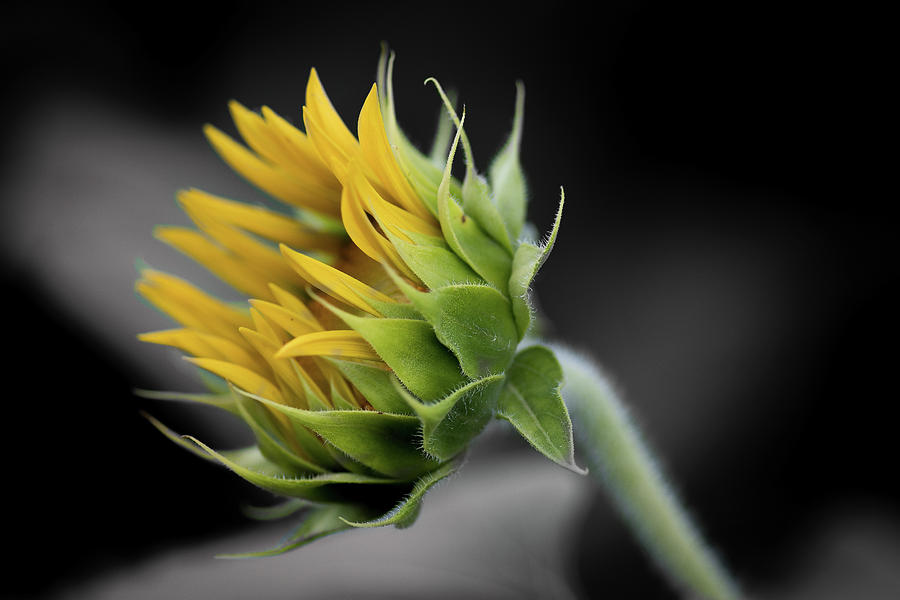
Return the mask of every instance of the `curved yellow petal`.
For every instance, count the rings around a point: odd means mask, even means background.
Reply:
[[[261,109],[262,116],[271,131],[282,139],[284,148],[289,152],[292,159],[292,163],[300,169],[314,173],[324,183],[336,190],[340,189],[340,184],[322,160],[312,142],[306,135],[268,107],[263,105]]]
[[[219,376],[247,392],[282,404],[286,402],[280,390],[268,379],[256,373],[245,367],[221,360],[202,358],[193,358],[186,357],[187,361]]]
[[[190,229],[179,227],[158,227],[155,232],[156,237],[174,247],[198,262],[231,286],[251,296],[269,298],[268,280],[250,267],[213,242],[200,232]]]
[[[140,334],[137,339],[146,342],[174,347],[200,358],[210,358],[223,360],[246,367],[261,374],[265,372],[257,356],[249,352],[243,347],[228,339],[209,333],[184,328],[158,331]]]
[[[273,281],[287,283],[293,280],[293,272],[285,263],[279,252],[270,244],[263,243],[259,239],[244,233],[235,227],[198,214],[185,208],[186,213],[191,217],[203,232],[250,272],[261,278],[268,289],[268,283]]]
[[[246,328],[241,328],[240,332],[250,344],[266,362],[272,370],[278,381],[283,382],[282,392],[289,404],[305,409],[309,407],[305,397],[303,386],[297,374],[291,366],[290,361],[274,357],[280,345],[256,331]]]
[[[338,180],[342,183],[346,175],[347,165],[350,160],[356,154],[347,154],[341,146],[331,138],[327,130],[321,123],[316,113],[305,106],[303,110],[303,119],[307,134],[314,145],[322,160]]]
[[[262,159],[252,152],[212,125],[205,125],[204,132],[211,145],[227,164],[251,183],[277,199],[289,204],[337,217],[339,206],[339,193],[334,189],[323,185],[312,177],[305,177],[299,172],[288,173]]]
[[[377,262],[389,264],[417,283],[419,279],[405,263],[392,243],[377,230],[369,219],[363,206],[362,202],[352,187],[348,186],[344,188],[342,195],[341,214],[346,231],[355,244],[367,255]]]
[[[255,308],[250,308],[250,314],[256,331],[277,345],[281,345],[287,340],[289,336],[284,335],[275,329],[269,321]]]
[[[340,236],[318,232],[311,229],[295,219],[262,207],[227,199],[194,188],[179,191],[176,196],[178,201],[187,211],[221,221],[275,242],[282,243],[295,247],[332,253],[336,253],[340,247],[342,240]]]
[[[333,106],[324,89],[315,69],[313,68],[310,73],[306,89],[306,103],[304,109],[304,118],[307,111],[312,112],[315,120],[321,127],[321,129],[343,154],[348,158],[354,157],[358,150],[358,143],[350,130],[346,126]]]
[[[317,319],[303,301],[293,294],[285,290],[274,284],[270,284],[270,290],[280,305],[299,316],[304,322],[308,322],[311,326],[315,326],[317,330],[321,330],[322,326]]]
[[[348,187],[352,188],[365,205],[366,209],[378,222],[385,229],[407,241],[412,241],[407,234],[411,232],[432,237],[443,237],[439,225],[432,219],[422,219],[404,209],[384,200],[370,182],[361,171],[351,164],[347,182]]]
[[[381,184],[397,204],[423,220],[434,221],[434,218],[412,188],[406,176],[401,170],[386,134],[378,99],[377,87],[374,83],[360,113],[358,121],[359,144],[363,158],[375,173]]]
[[[312,333],[297,337],[287,343],[276,353],[276,357],[282,358],[304,356],[328,356],[337,358],[381,361],[380,357],[364,339],[361,335],[352,330],[331,330]]]
[[[239,326],[249,326],[252,322],[248,314],[238,310],[207,294],[186,281],[168,274],[150,269],[144,269],[141,274],[143,278],[136,283],[136,291],[158,308],[186,327],[215,334],[227,338],[240,344],[244,343],[243,338],[236,332]]]
[[[321,289],[335,298],[375,316],[382,316],[369,302],[382,302],[395,303],[393,299],[341,271],[281,244],[281,251],[291,266],[302,278],[312,285]]]
[[[257,299],[250,299],[250,304],[266,318],[281,327],[291,335],[295,337],[305,334],[323,330],[322,328],[314,318],[311,320],[305,316],[294,312],[281,305]]]

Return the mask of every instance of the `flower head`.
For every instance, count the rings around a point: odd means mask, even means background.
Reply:
[[[229,107],[243,144],[209,124],[204,131],[213,148],[236,173],[289,208],[279,212],[192,189],[180,192],[176,198],[198,228],[159,227],[156,236],[191,257],[249,298],[245,307],[224,303],[177,277],[147,269],[136,285],[140,295],[181,324],[179,328],[143,334],[143,341],[176,347],[189,355],[186,359],[211,375],[211,394],[195,395],[151,393],[152,397],[184,399],[214,405],[241,417],[257,438],[253,448],[220,452],[191,437],[179,437],[156,420],[150,420],[176,442],[207,459],[220,462],[251,483],[291,500],[273,512],[282,515],[307,507],[306,518],[286,544],[267,553],[277,553],[350,526],[410,525],[426,490],[458,468],[465,446],[495,416],[509,420],[535,448],[560,464],[573,468],[571,424],[558,392],[562,373],[551,351],[538,345],[517,351],[533,320],[528,288],[555,241],[563,202],[550,235],[543,245],[520,239],[525,217],[525,182],[518,159],[525,91],[519,85],[513,131],[485,177],[478,174],[462,122],[438,83],[432,80],[457,130],[451,144],[449,120],[440,127],[431,157],[418,151],[398,128],[391,85],[393,56],[382,55],[376,81],[361,107],[355,136],[332,106],[316,71],[311,70],[302,113],[303,131],[265,106],[257,114],[234,101]],[[467,169],[462,182],[451,175],[453,158],[461,141]]]

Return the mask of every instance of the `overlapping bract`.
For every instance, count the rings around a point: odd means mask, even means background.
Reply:
[[[187,359],[213,376],[210,395],[153,394],[149,396],[207,403],[235,414],[251,428],[258,442],[251,448],[220,452],[193,438],[179,436],[151,418],[162,432],[201,457],[221,463],[255,485],[292,500],[266,517],[312,507],[302,524],[274,554],[351,526],[411,525],[426,490],[456,470],[466,445],[494,415],[509,420],[535,448],[562,465],[574,468],[570,419],[559,397],[560,369],[550,350],[532,346],[516,354],[533,318],[527,290],[555,240],[562,207],[545,245],[519,240],[525,213],[525,185],[518,157],[524,93],[519,86],[513,132],[485,178],[478,175],[461,120],[435,81],[457,131],[447,155],[448,130],[441,126],[431,158],[411,146],[397,125],[391,81],[393,57],[382,56],[376,81],[362,106],[355,136],[333,108],[314,69],[310,74],[302,116],[305,133],[264,106],[257,114],[232,101],[230,109],[244,145],[209,124],[204,130],[212,146],[231,167],[258,188],[294,209],[292,214],[225,199],[196,189],[178,193],[178,201],[198,228],[160,227],[156,236],[191,257],[251,299],[246,309],[219,301],[179,278],[146,269],[136,287],[144,298],[178,322],[182,327],[141,335],[144,341],[176,347],[189,355]],[[451,176],[452,159],[462,139],[467,171],[462,183]]]

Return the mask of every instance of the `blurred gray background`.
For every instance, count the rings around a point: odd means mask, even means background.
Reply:
[[[567,208],[557,245],[536,286],[553,337],[592,354],[614,378],[704,531],[754,598],[900,598],[900,512],[893,413],[896,325],[895,221],[886,217],[888,197],[874,185],[885,165],[866,137],[879,129],[872,59],[881,53],[873,18],[776,3],[720,6],[710,3],[599,2],[589,14],[560,3],[528,11],[517,5],[250,5],[224,2],[204,12],[177,5],[126,11],[100,4],[19,6],[1,23],[6,123],[0,171],[3,300],[8,320],[6,457],[5,512],[15,523],[6,544],[16,553],[1,594],[12,597],[373,598],[673,598],[593,483],[546,463],[498,423],[479,441],[464,472],[432,493],[413,529],[351,532],[274,560],[215,562],[214,553],[259,549],[275,544],[289,523],[263,527],[242,517],[239,505],[272,500],[216,466],[192,458],[163,438],[137,414],[146,409],[174,428],[228,448],[246,438],[231,422],[208,412],[134,398],[131,388],[200,389],[192,371],[170,350],[138,344],[135,335],[170,323],[134,296],[135,260],[177,273],[225,297],[230,292],[209,274],[151,238],[153,224],[188,222],[173,202],[176,189],[192,186],[244,200],[268,201],[220,162],[200,134],[205,121],[232,132],[225,103],[232,97],[253,108],[265,104],[297,123],[309,68],[315,66],[344,120],[352,124],[372,82],[381,39],[398,51],[395,76],[400,121],[412,139],[427,148],[440,107],[426,76],[457,90],[467,109],[467,128],[483,170],[510,128],[516,78],[527,87],[522,159],[530,183],[530,219],[541,232],[551,224],[560,185],[566,186]]]

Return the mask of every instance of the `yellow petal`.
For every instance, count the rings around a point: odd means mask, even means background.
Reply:
[[[248,315],[210,296],[182,279],[151,269],[147,269],[142,272],[142,279],[137,282],[136,290],[158,308],[186,327],[215,334],[243,345],[243,339],[237,332],[238,327],[251,325],[251,319]]]
[[[274,281],[286,284],[294,280],[293,272],[285,263],[279,252],[270,244],[264,243],[257,238],[244,233],[235,227],[222,223],[214,219],[198,214],[191,210],[185,208],[186,212],[206,235],[221,246],[231,256],[248,270],[267,283]]]
[[[304,322],[308,322],[311,326],[315,326],[317,330],[323,329],[317,319],[309,309],[298,297],[274,284],[270,284],[270,290],[280,305],[299,316]]]
[[[297,168],[313,173],[326,185],[336,190],[340,190],[340,184],[322,160],[311,140],[303,133],[268,107],[264,105],[261,109],[262,116],[271,130],[282,139],[284,147],[288,150]]]
[[[322,328],[315,319],[311,320],[280,305],[256,299],[250,299],[250,304],[266,318],[281,327],[294,337],[322,330]]]
[[[297,337],[287,343],[276,353],[276,357],[319,356],[328,356],[336,358],[369,360],[380,361],[380,357],[364,339],[357,332],[350,330],[332,330],[312,333]]]
[[[281,346],[256,331],[246,328],[241,328],[240,332],[251,346],[257,351],[271,368],[277,379],[285,384],[282,392],[289,404],[305,409],[309,407],[305,397],[303,387],[297,374],[291,366],[289,360],[274,357]]]
[[[442,234],[438,224],[432,219],[424,220],[400,207],[385,201],[360,170],[355,167],[355,163],[350,166],[347,183],[348,187],[352,188],[364,204],[367,210],[378,222],[385,229],[407,241],[412,241],[406,233],[410,232],[440,238]]]
[[[373,85],[360,113],[358,123],[359,142],[363,158],[375,173],[380,183],[387,191],[396,204],[424,220],[433,221],[433,217],[413,189],[405,175],[401,170],[386,135],[378,100],[377,87]]]
[[[312,68],[306,88],[306,103],[304,113],[308,110],[313,113],[315,121],[320,125],[322,130],[344,154],[348,158],[354,157],[358,150],[358,144],[356,139],[341,119],[324,90],[316,70]]]
[[[142,334],[137,337],[145,342],[170,346],[177,348],[201,358],[210,358],[223,360],[243,366],[261,374],[265,373],[265,369],[261,369],[262,365],[256,356],[250,353],[243,347],[225,338],[204,332],[188,329],[173,329]]]
[[[369,302],[382,302],[395,303],[393,299],[358,280],[342,272],[315,259],[295,251],[281,244],[281,251],[290,264],[302,278],[312,285],[321,289],[335,298],[376,316],[381,316],[379,312]]]
[[[201,233],[191,229],[176,227],[158,227],[155,232],[156,237],[186,254],[233,287],[250,296],[269,298],[268,282],[266,278],[219,246],[214,243]]]
[[[303,118],[305,127],[309,137],[323,161],[339,181],[343,182],[346,172],[348,162],[355,154],[347,154],[341,146],[331,138],[327,130],[320,122],[316,113],[305,106],[303,110]]]
[[[337,217],[339,206],[339,193],[334,189],[323,185],[312,176],[304,177],[298,172],[289,173],[263,160],[227,135],[211,125],[206,125],[203,131],[213,147],[226,163],[253,184],[272,196],[286,203]]]
[[[209,217],[214,217],[224,223],[237,226],[249,232],[275,242],[288,244],[293,247],[318,250],[331,253],[337,252],[342,242],[339,236],[314,231],[295,219],[262,207],[226,199],[195,189],[178,191],[177,198],[180,204],[187,210]]]
[[[268,379],[256,373],[245,367],[221,360],[201,358],[187,358],[188,361],[219,376],[247,392],[283,404],[285,400],[280,390]]]
[[[369,219],[366,213],[361,200],[352,187],[345,187],[342,195],[341,214],[346,231],[355,244],[367,255],[377,262],[389,264],[414,281],[419,282],[418,278],[405,263],[392,243],[377,230]]]
[[[263,315],[259,311],[254,308],[250,308],[250,313],[254,326],[257,332],[262,335],[273,343],[279,346],[283,344],[288,338],[288,336],[280,334]]]

